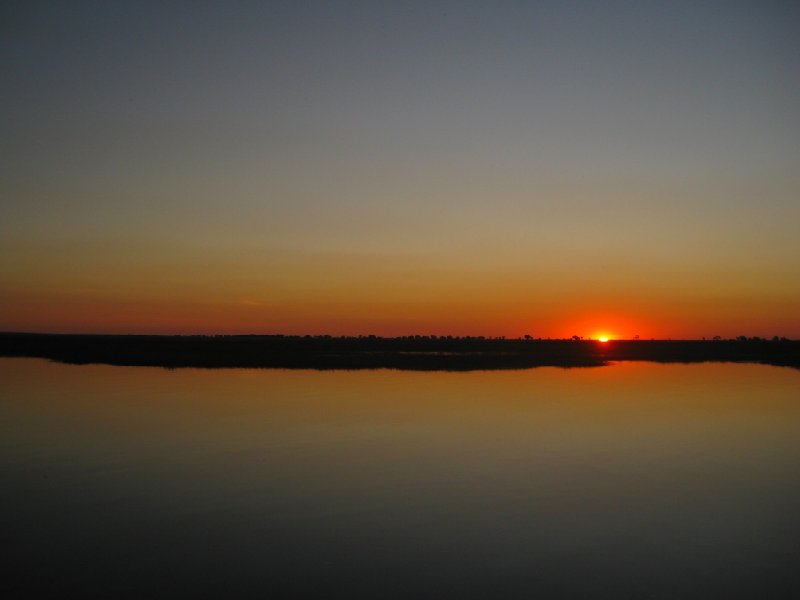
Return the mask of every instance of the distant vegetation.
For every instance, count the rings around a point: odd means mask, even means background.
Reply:
[[[0,356],[39,357],[74,364],[101,363],[116,365],[207,368],[236,367],[337,369],[360,369],[383,368],[418,370],[453,370],[514,369],[541,366],[577,367],[582,366],[601,366],[613,361],[699,362],[714,361],[759,363],[800,368],[800,342],[778,337],[771,339],[741,336],[733,340],[723,340],[717,336],[711,340],[614,340],[604,343],[575,336],[570,339],[535,339],[529,335],[519,339],[424,335],[385,338],[373,335],[353,337],[265,335],[229,335],[219,336],[73,335],[0,333]]]

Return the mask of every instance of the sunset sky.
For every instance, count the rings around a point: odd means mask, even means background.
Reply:
[[[2,89],[0,179],[0,331],[159,333],[442,334],[688,338],[747,335],[800,337],[800,3],[787,1],[473,2],[370,2],[5,2],[0,9]]]

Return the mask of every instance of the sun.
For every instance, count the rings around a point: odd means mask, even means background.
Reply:
[[[601,343],[606,343],[616,338],[616,335],[611,333],[607,330],[600,330],[593,334],[590,339],[594,340]]]

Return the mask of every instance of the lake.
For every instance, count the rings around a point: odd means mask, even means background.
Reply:
[[[117,598],[225,597],[521,598],[784,598],[796,595],[800,579],[800,370],[749,364],[661,364],[625,361],[607,367],[466,372],[338,371],[221,369],[213,370],[63,365],[42,360],[0,358],[0,520],[10,573],[3,582],[13,598],[38,595]]]

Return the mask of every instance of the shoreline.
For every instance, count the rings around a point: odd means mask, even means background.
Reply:
[[[342,369],[353,370],[382,368],[425,371],[456,371],[518,369],[541,367],[579,367],[602,366],[619,361],[646,361],[668,363],[730,362],[753,363],[800,368],[800,341],[752,339],[741,340],[613,340],[606,342],[591,340],[540,340],[414,336],[400,338],[262,335],[188,336],[6,333],[0,333],[0,356],[43,358],[69,364],[105,364],[123,366],[152,366],[168,368],[237,368]]]

